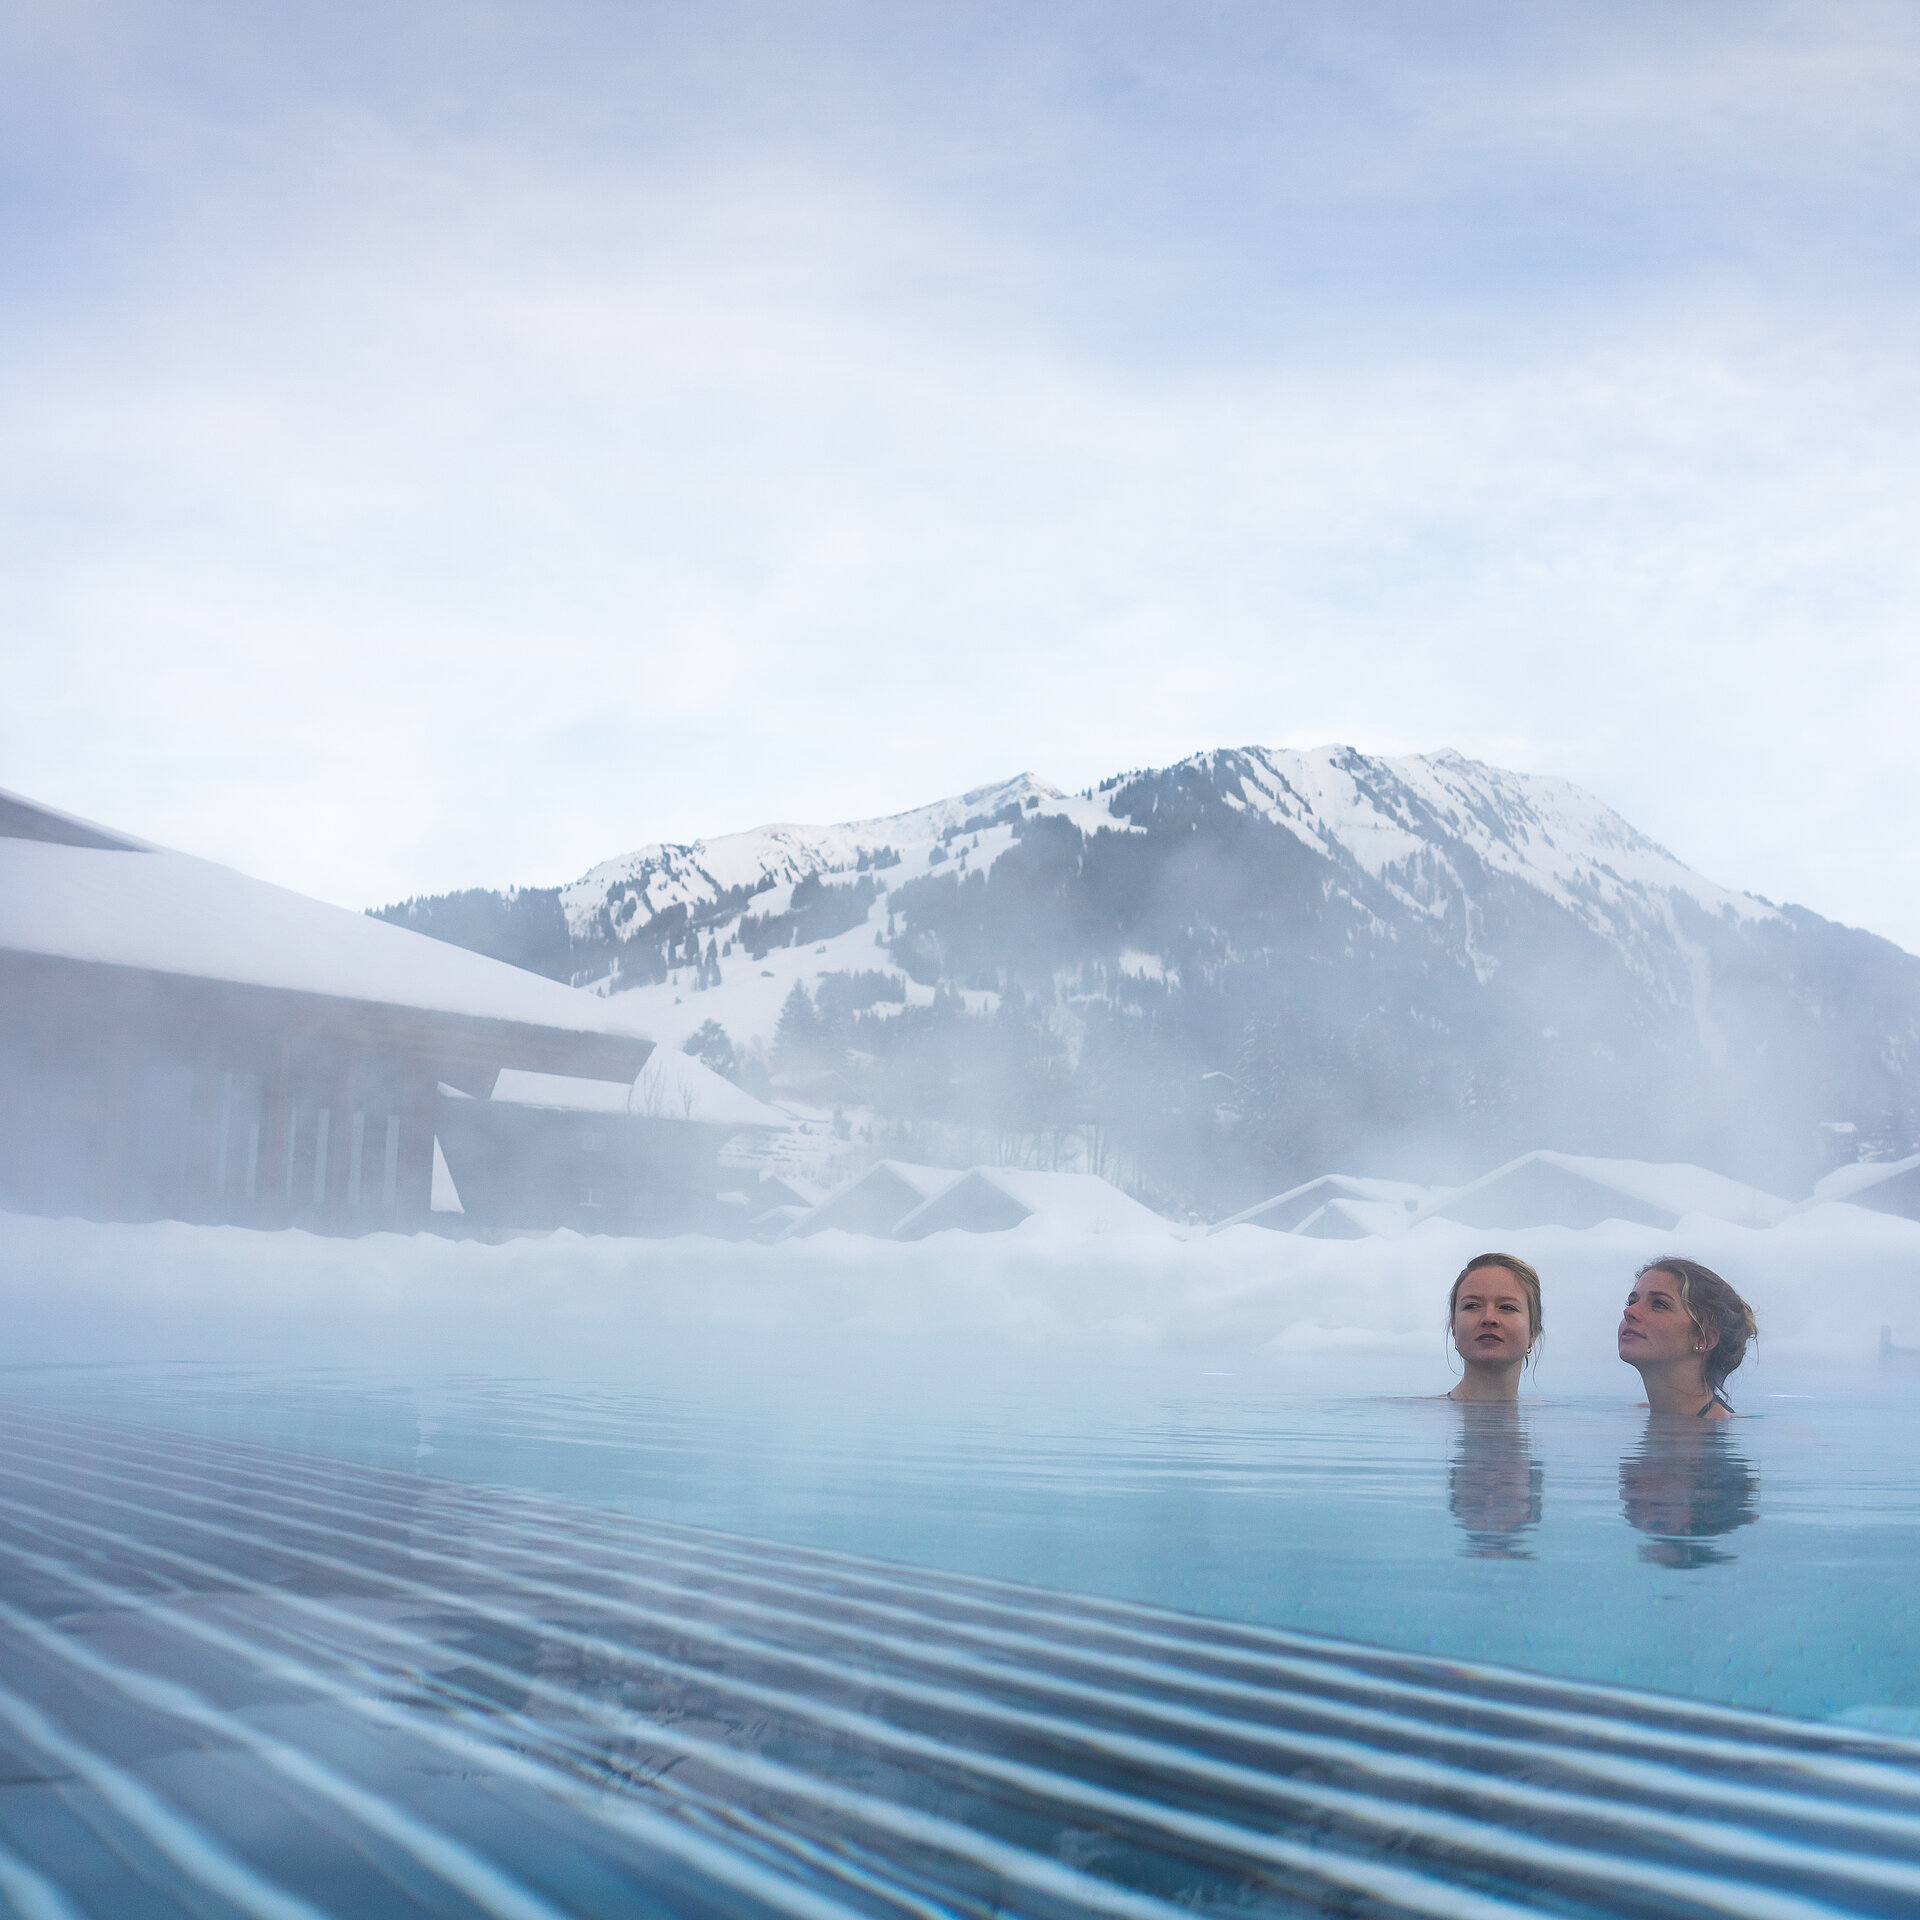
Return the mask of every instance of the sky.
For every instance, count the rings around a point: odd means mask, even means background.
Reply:
[[[1374,752],[1457,751],[1579,781],[1706,875],[1919,945],[1920,701],[1920,12],[1900,4],[1202,4],[882,4],[288,0],[275,6],[0,1],[0,785],[352,906],[472,885],[553,884],[642,842],[891,812],[1028,769],[1067,788],[1218,745],[1348,742]]]

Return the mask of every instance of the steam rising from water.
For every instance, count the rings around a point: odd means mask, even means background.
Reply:
[[[696,1239],[643,1241],[556,1234],[495,1245],[383,1234],[356,1240],[165,1223],[129,1227],[0,1215],[0,1288],[11,1364],[177,1360],[391,1368],[415,1374],[465,1369],[680,1381],[685,1369],[860,1369],[862,1393],[881,1393],[891,1377],[1027,1367],[1060,1379],[1134,1368],[1278,1381],[1296,1372],[1363,1391],[1440,1391],[1447,1379],[1442,1330],[1448,1285],[1468,1258],[1495,1243],[1537,1264],[1544,1278],[1546,1335],[1532,1391],[1638,1389],[1613,1352],[1613,1328],[1634,1268],[1659,1252],[1684,1252],[1722,1271],[1756,1306],[1762,1339],[1734,1394],[1813,1364],[1872,1361],[1884,1325],[1900,1344],[1920,1344],[1920,1224],[1855,1208],[1826,1205],[1763,1232],[1697,1218],[1667,1235],[1617,1222],[1583,1232],[1544,1228],[1504,1235],[1433,1220],[1397,1238],[1328,1243],[1246,1227],[1191,1240],[1052,1232],[1039,1220],[1008,1234],[947,1233],[908,1246],[834,1233],[771,1247]]]

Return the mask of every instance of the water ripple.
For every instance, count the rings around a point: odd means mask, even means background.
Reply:
[[[1528,1911],[1795,1920],[1920,1908],[1920,1745],[1889,1736],[763,1540],[224,1439],[14,1407],[0,1416],[0,1522],[0,1899],[32,1920],[98,1915],[482,1915],[509,1920],[583,1914],[978,1915],[1374,1914],[1481,1920]]]

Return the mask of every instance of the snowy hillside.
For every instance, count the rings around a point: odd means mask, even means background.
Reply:
[[[794,885],[813,875],[841,876],[876,870],[889,884],[926,873],[962,833],[986,834],[986,849],[975,861],[987,864],[1013,841],[1009,818],[1029,812],[1066,815],[1088,831],[1113,822],[1104,802],[1071,797],[1028,774],[893,816],[827,826],[773,825],[685,845],[654,844],[601,863],[559,892],[571,935],[582,945],[599,935],[625,944],[644,937],[680,908],[692,921],[717,930],[735,926],[748,905],[759,916],[788,910]]]
[[[940,872],[986,870],[1015,843],[1011,816],[1065,815],[1089,831],[1114,824],[1104,799],[1088,801],[1026,775],[893,816],[822,827],[775,825],[683,846],[653,845],[600,864],[559,893],[574,941],[591,952],[596,936],[612,963],[598,985],[638,1008],[656,1038],[675,1047],[706,1020],[717,1020],[740,1043],[771,1042],[781,1007],[797,982],[813,990],[827,974],[889,970],[907,1004],[931,1004],[935,992],[896,969],[885,949],[888,895],[907,881]],[[796,888],[817,875],[847,889],[870,876],[874,896],[854,924],[820,939],[786,940],[749,956],[740,939],[743,920],[774,921],[790,915]],[[717,980],[702,962],[709,946],[716,946]],[[702,958],[688,961],[690,935]],[[998,996],[974,994],[976,1009]]]

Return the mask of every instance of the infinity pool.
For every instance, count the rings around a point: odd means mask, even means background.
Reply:
[[[846,1377],[670,1391],[493,1379],[424,1380],[162,1368],[17,1370],[8,1377],[0,1493],[0,1896],[22,1913],[1282,1912],[1783,1914],[1920,1912],[1920,1561],[1915,1416],[1898,1375],[1749,1398],[1755,1418],[1660,1435],[1623,1399],[1566,1399],[1492,1417],[1442,1404],[1208,1376],[857,1389]]]

